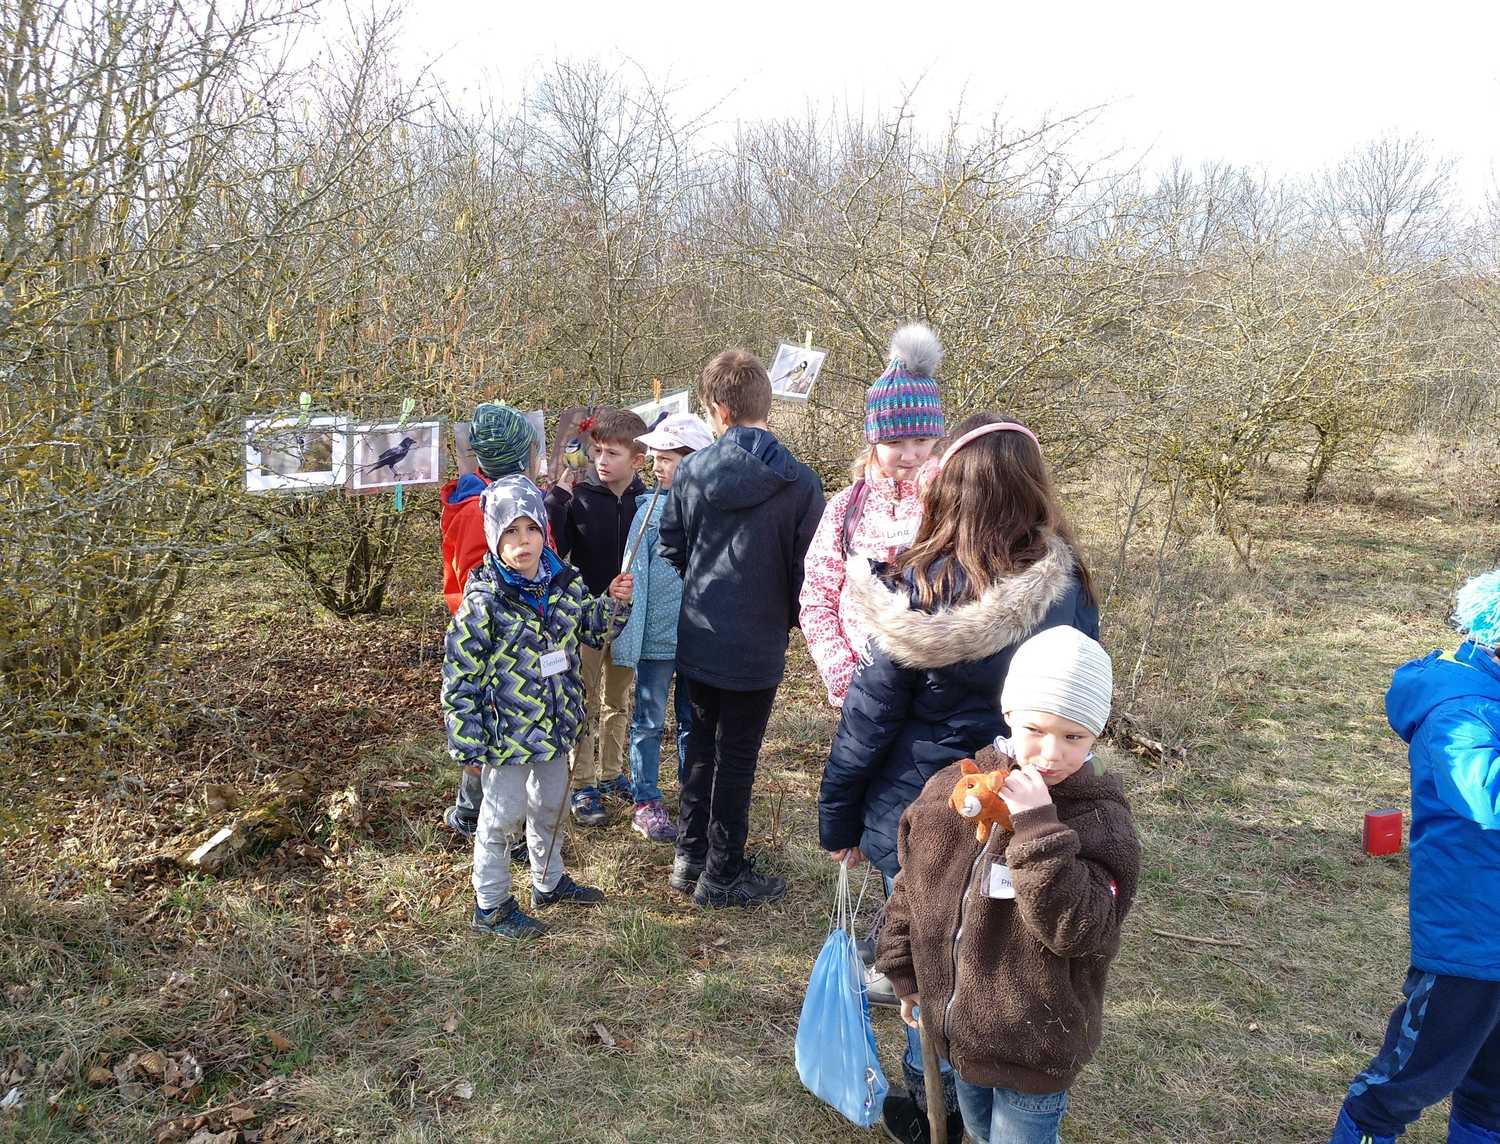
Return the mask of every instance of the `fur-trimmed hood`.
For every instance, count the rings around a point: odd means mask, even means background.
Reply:
[[[852,557],[846,568],[851,601],[863,610],[874,639],[898,665],[918,669],[942,668],[964,661],[986,658],[1022,641],[1040,624],[1050,611],[1068,592],[1076,580],[1074,553],[1063,539],[1055,535],[1048,539],[1046,554],[1032,566],[997,581],[975,601],[926,613],[913,605],[909,587],[902,581],[893,586],[879,577],[867,557]]]

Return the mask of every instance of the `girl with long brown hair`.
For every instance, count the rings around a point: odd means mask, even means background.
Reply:
[[[962,422],[924,496],[922,524],[911,547],[886,565],[849,566],[850,587],[874,634],[849,688],[820,791],[820,841],[835,859],[870,860],[890,882],[898,872],[897,833],[901,815],[935,773],[1010,733],[999,712],[998,698],[1015,649],[1036,631],[1066,624],[1098,639],[1098,615],[1088,574],[1058,502],[1037,438],[1024,424],[987,412]],[[893,1093],[886,1103],[886,1126],[899,1140],[926,1140],[920,1049],[913,1037],[903,1064],[910,1096]],[[956,1125],[956,1095],[949,1104]]]

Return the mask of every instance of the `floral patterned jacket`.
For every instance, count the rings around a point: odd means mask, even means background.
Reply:
[[[833,706],[841,707],[862,648],[868,643],[869,629],[857,606],[851,602],[846,574],[846,559],[856,556],[883,563],[911,545],[921,521],[921,503],[916,480],[899,481],[872,473],[865,478],[865,497],[846,553],[844,549],[845,521],[851,507],[855,485],[843,490],[830,501],[805,559],[805,575],[800,597],[800,626]]]

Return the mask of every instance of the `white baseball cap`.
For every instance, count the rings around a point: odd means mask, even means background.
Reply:
[[[679,449],[698,450],[712,444],[714,439],[708,425],[698,416],[691,414],[674,414],[664,418],[654,429],[636,439],[647,448],[662,451]]]

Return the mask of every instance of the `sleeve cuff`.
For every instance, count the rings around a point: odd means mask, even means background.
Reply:
[[[886,976],[899,998],[919,992],[911,961],[904,961],[888,964],[876,958],[875,968]]]
[[[1035,841],[1064,829],[1058,817],[1055,805],[1049,802],[1047,805],[1026,811],[1012,818],[1013,835],[1011,844],[1023,844]]]
[[[852,839],[846,840],[844,833],[836,826],[830,826],[825,829],[820,829],[820,847],[826,851],[832,852],[858,846],[863,832],[856,832]]]

